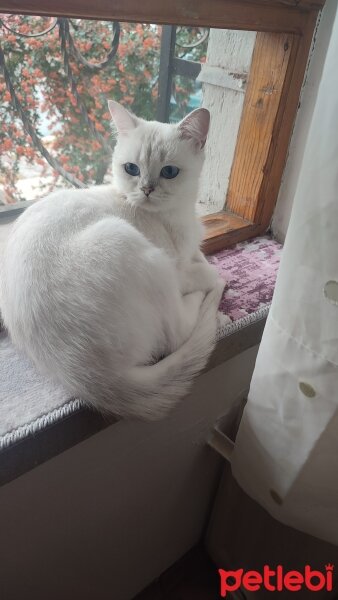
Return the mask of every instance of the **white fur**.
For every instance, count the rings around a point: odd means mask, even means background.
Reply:
[[[114,186],[101,186],[83,190],[66,190],[55,193],[26,210],[18,219],[5,251],[1,300],[2,316],[14,343],[26,352],[39,369],[63,384],[70,393],[101,409],[123,416],[135,416],[152,419],[163,416],[188,390],[192,379],[205,365],[215,342],[217,309],[223,286],[200,252],[201,228],[195,216],[194,208],[202,165],[208,118],[204,109],[194,111],[179,126],[142,121],[112,101],[110,107],[118,132],[118,139],[113,158]],[[164,165],[175,165],[181,170],[175,179],[165,179],[159,174]],[[126,161],[140,166],[140,176],[132,177],[124,171]],[[148,197],[140,188],[151,185],[154,189]]]

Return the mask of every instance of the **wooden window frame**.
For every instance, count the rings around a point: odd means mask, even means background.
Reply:
[[[203,250],[207,253],[212,253],[235,243],[264,233],[269,227],[278,194],[310,50],[319,12],[323,7],[326,0],[207,0],[104,0],[60,0],[53,7],[45,0],[0,0],[0,12],[30,15],[55,16],[148,23],[203,26],[228,29],[257,31],[256,39],[238,136],[224,209],[220,212],[203,217],[205,232]]]

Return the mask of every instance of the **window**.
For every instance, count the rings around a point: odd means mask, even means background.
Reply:
[[[159,26],[88,20],[2,14],[0,24],[3,35],[3,54],[2,59],[4,76],[0,81],[0,113],[3,126],[0,132],[0,164],[3,181],[3,202],[10,205],[40,197],[57,187],[99,184],[109,181],[113,140],[111,134],[107,97],[112,97],[146,119],[155,119],[158,81],[161,33]]]
[[[0,134],[0,164],[2,175],[2,203],[11,206],[29,200],[38,199],[61,186],[101,184],[111,179],[111,152],[114,141],[111,135],[107,98],[112,97],[143,118],[176,123],[192,110],[202,105],[210,109],[212,117],[197,209],[201,216],[222,210],[228,185],[256,33],[193,27],[180,27],[87,20],[2,14],[0,22],[3,34],[3,62],[4,76],[0,84],[0,119],[3,125]]]
[[[224,139],[224,154],[221,147],[222,133],[218,137],[216,178],[219,188],[210,192],[213,157],[207,154],[206,168],[209,179],[200,199],[200,213],[206,226],[205,251],[210,253],[226,246],[262,233],[268,228],[277,197],[307,61],[318,12],[325,0],[230,0],[222,2],[218,0],[173,3],[154,0],[142,4],[134,0],[126,2],[104,0],[98,4],[76,0],[68,0],[51,9],[41,0],[16,2],[15,12],[26,15],[39,13],[42,17],[37,34],[44,33],[43,28],[61,43],[63,66],[68,82],[65,98],[85,124],[82,130],[91,132],[92,144],[97,142],[97,159],[103,151],[106,141],[103,123],[94,123],[88,110],[84,111],[80,95],[86,90],[83,82],[74,87],[79,68],[94,69],[88,65],[76,66],[71,55],[71,45],[77,34],[85,45],[82,58],[91,52],[91,34],[100,39],[108,57],[116,51],[117,40],[123,44],[123,35],[136,35],[139,27],[149,52],[149,68],[145,69],[141,61],[135,68],[143,66],[136,84],[141,90],[143,81],[148,81],[145,92],[147,99],[139,108],[133,105],[136,97],[123,90],[119,80],[119,89],[125,101],[129,101],[136,113],[149,118],[152,112],[161,120],[176,120],[200,102],[203,94],[204,102],[215,102],[216,93],[209,88],[234,89],[241,99],[237,107],[238,122],[231,127],[232,140]],[[239,47],[245,45],[246,67],[218,64],[214,56],[216,49],[236,42]],[[81,179],[92,178],[98,183],[110,175],[108,167],[100,168],[98,159],[94,167],[85,160],[75,171],[76,185],[81,185]],[[0,10],[6,14],[14,12],[11,0],[0,0]],[[58,156],[62,172],[71,161],[71,153]],[[55,104],[54,137],[60,138]],[[93,57],[97,62],[108,60],[101,53]],[[3,71],[6,57],[0,53],[0,66]],[[103,104],[99,93],[90,102]],[[94,25],[90,20],[79,23],[78,19],[94,19],[100,21]],[[155,23],[165,23],[160,37],[158,27]],[[6,93],[11,95],[5,73]],[[48,16],[50,11],[60,16],[55,18]],[[35,94],[42,94],[39,82]],[[55,170],[46,175],[55,179]],[[43,35],[34,38],[39,45]],[[9,59],[15,62],[15,51]],[[137,60],[136,52],[129,60]],[[149,80],[153,88],[149,95]],[[221,123],[224,115],[218,114]],[[56,76],[51,69],[50,77]],[[108,32],[111,28],[108,45]]]

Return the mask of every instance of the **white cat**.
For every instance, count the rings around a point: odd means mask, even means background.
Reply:
[[[39,369],[61,383],[69,392],[96,407],[123,416],[136,416],[149,419],[161,418],[188,390],[192,379],[205,365],[215,342],[217,308],[224,285],[199,251],[202,229],[195,215],[195,204],[203,161],[203,150],[209,126],[209,112],[198,108],[177,125],[147,122],[134,116],[115,101],[108,104],[119,135],[113,157],[113,184],[82,190],[65,190],[54,193],[26,210],[17,220],[5,251],[2,282],[1,312],[13,342],[29,356]]]

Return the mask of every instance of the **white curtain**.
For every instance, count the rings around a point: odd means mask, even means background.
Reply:
[[[280,521],[325,540],[338,544],[338,23],[336,18],[326,58],[306,146],[274,297],[258,355],[247,404],[238,434],[232,458],[232,469],[235,477],[244,490]]]

